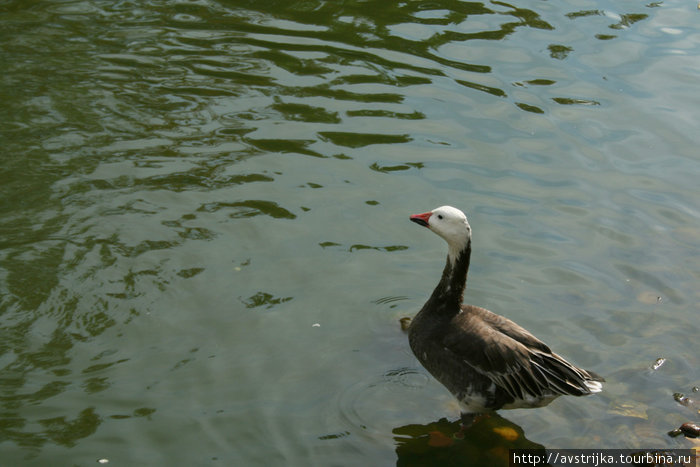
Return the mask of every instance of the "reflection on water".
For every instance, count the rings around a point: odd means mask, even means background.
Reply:
[[[544,447],[525,438],[522,428],[497,415],[494,415],[480,421],[468,429],[462,429],[459,422],[450,422],[444,419],[425,425],[408,425],[394,429],[397,446],[397,466],[443,465],[448,466],[491,466],[510,465],[509,449],[535,449],[544,451]]]
[[[444,250],[407,226],[407,214],[448,203],[462,207],[475,222],[475,255],[468,299],[516,319],[574,360],[606,376],[609,390],[589,403],[561,401],[544,410],[508,413],[519,439],[556,447],[686,446],[684,438],[668,440],[663,433],[696,416],[668,395],[698,386],[694,346],[698,231],[696,128],[697,35],[693,6],[675,2],[605,4],[474,2],[119,1],[67,0],[58,2],[5,2],[0,8],[0,158],[0,445],[7,464],[88,463],[103,458],[126,464],[207,463],[213,460],[245,464],[389,464],[442,456],[422,447],[447,421],[405,430],[456,413],[443,389],[416,366],[396,321],[417,311],[438,277]],[[669,363],[648,374],[648,363],[662,356]],[[501,452],[509,443],[495,436],[488,445]],[[450,450],[475,450],[467,440]]]

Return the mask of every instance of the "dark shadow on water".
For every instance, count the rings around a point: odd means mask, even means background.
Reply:
[[[395,428],[393,432],[396,443],[397,465],[402,467],[427,466],[509,466],[509,449],[535,449],[544,451],[545,447],[526,438],[522,428],[497,414],[493,414],[488,417],[478,420],[471,427],[460,432],[461,426],[460,420],[450,421],[444,418],[426,425],[413,424]]]

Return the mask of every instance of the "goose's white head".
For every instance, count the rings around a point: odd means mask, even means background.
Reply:
[[[464,250],[471,239],[471,229],[466,216],[463,212],[456,208],[449,206],[441,206],[429,212],[419,214],[411,215],[410,220],[418,224],[426,227],[443,238],[448,243],[450,259],[454,262],[461,251]]]

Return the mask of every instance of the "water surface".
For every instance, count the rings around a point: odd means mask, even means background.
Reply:
[[[363,465],[498,464],[512,447],[583,448],[690,447],[692,442],[665,433],[698,415],[671,397],[699,385],[697,342],[699,207],[697,135],[700,38],[696,5],[689,2],[458,2],[84,1],[5,2],[0,8],[0,333],[0,457],[2,465],[93,465],[101,458],[117,465]],[[608,378],[605,393],[592,397],[559,399],[544,409],[502,412],[461,442],[428,434],[455,430],[458,411],[449,394],[422,369],[411,354],[397,319],[416,313],[438,280],[446,248],[440,239],[408,222],[408,215],[451,203],[467,212],[475,235],[467,300],[515,319],[571,360]]]

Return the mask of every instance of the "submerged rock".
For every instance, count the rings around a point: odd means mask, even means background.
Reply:
[[[686,422],[679,427],[680,431],[686,436],[695,438],[700,436],[700,426],[696,423],[690,422]]]
[[[662,357],[660,357],[655,360],[654,364],[652,364],[651,369],[653,370],[657,370],[666,363],[666,359]]]
[[[673,430],[668,433],[669,436],[674,437],[680,436],[682,434],[690,438],[697,438],[700,434],[700,426],[696,423],[691,422],[687,422],[682,424],[679,428]]]
[[[693,400],[681,393],[674,393],[673,396],[674,400],[680,404],[687,407],[695,404],[695,401]]]

